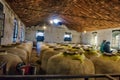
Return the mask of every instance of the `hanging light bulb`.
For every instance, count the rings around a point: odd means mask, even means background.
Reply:
[[[50,20],[50,23],[53,24],[53,20]]]
[[[55,24],[59,24],[57,23],[61,21],[59,19],[55,19],[53,21]]]
[[[50,24],[60,25],[59,24],[61,25],[62,23],[60,19],[56,18],[55,19],[51,19],[50,22],[49,20]]]
[[[86,33],[86,30],[84,30],[84,33]]]
[[[45,31],[47,27],[44,25],[43,28]]]

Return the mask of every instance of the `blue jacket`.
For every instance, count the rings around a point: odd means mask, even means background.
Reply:
[[[103,48],[105,43],[103,42],[100,46],[100,50],[102,54],[104,51],[104,49]]]
[[[105,43],[103,48],[104,52],[108,53],[112,53],[112,51],[110,49],[110,42],[107,42]]]
[[[44,41],[44,36],[37,36],[36,39],[38,41]]]

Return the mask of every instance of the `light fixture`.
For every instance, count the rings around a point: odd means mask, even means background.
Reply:
[[[46,27],[44,23],[43,28],[45,31],[47,27]]]
[[[52,21],[56,24],[57,24],[61,21],[59,19],[55,19]]]
[[[51,18],[49,22],[51,23],[49,24],[57,25],[61,23],[62,23],[60,19],[56,18],[52,19]]]
[[[86,33],[86,30],[84,30],[84,33]]]
[[[53,24],[53,20],[50,20],[50,23]]]

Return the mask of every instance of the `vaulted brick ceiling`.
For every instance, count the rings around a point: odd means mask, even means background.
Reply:
[[[25,24],[28,27],[35,25],[44,23],[48,23],[49,18],[55,16],[60,18],[63,20],[63,24],[68,25],[66,26],[70,29],[73,29],[77,31],[85,31],[83,30],[90,31],[97,30],[101,29],[112,28],[120,27],[120,0],[6,0],[7,2],[15,12]]]

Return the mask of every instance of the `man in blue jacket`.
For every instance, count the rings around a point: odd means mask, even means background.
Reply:
[[[100,46],[100,49],[101,53],[104,53],[104,49],[103,49],[105,42],[106,44],[106,39],[105,41],[104,39]]]
[[[37,51],[37,56],[41,55],[40,54],[42,43],[44,40],[44,36],[39,36],[39,35],[36,37],[37,43],[36,47]]]
[[[108,53],[112,53],[112,51],[110,49],[110,42],[108,40],[104,45],[103,49],[104,51],[104,52]]]

